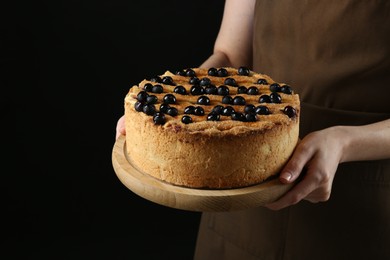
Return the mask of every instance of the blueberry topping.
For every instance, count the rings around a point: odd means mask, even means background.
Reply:
[[[139,112],[142,112],[143,110],[143,108],[144,104],[139,101],[137,101],[134,106],[135,110]]]
[[[246,101],[244,97],[240,96],[235,96],[237,97],[234,97],[233,101],[233,105],[245,105],[246,103]]]
[[[278,93],[274,92],[273,91],[270,95],[271,104],[272,103],[281,103],[282,100],[280,95]]]
[[[265,95],[261,95],[259,98],[258,102],[261,103],[271,103],[271,100],[269,95],[263,94]]]
[[[205,94],[216,94],[217,92],[217,87],[215,85],[211,84],[207,86],[207,88],[206,86],[204,90]]]
[[[166,119],[164,114],[159,112],[158,112],[154,114],[153,119],[154,123],[157,124],[161,125],[165,123]]]
[[[157,84],[158,85],[154,85],[152,89],[152,92],[155,93],[162,93],[163,91],[163,87],[161,85]]]
[[[153,104],[157,103],[158,99],[157,96],[153,95],[149,95],[146,99],[146,103],[149,104]]]
[[[197,101],[198,104],[203,105],[210,105],[210,99],[206,96],[200,96]]]
[[[199,78],[195,77],[191,77],[189,81],[190,84],[194,85],[196,85],[194,84],[199,85],[200,82]]]
[[[250,74],[250,70],[247,68],[242,66],[238,68],[238,73],[239,75],[248,76]]]
[[[263,85],[267,85],[268,83],[266,79],[261,79],[263,78],[259,79],[258,79],[256,83],[259,84]]]
[[[147,91],[140,91],[137,95],[137,100],[140,102],[146,102],[148,96],[150,96],[145,92]]]
[[[207,121],[219,121],[220,119],[220,115],[218,114],[210,113],[207,117]]]
[[[222,98],[222,103],[225,104],[232,104],[233,102],[233,98],[231,96],[227,95]]]
[[[175,74],[181,76],[186,76],[186,72],[182,69],[178,69],[180,70],[177,70]]]
[[[231,118],[232,120],[241,121],[245,121],[246,119],[244,114],[239,112],[235,112],[231,114]]]
[[[269,108],[266,106],[265,106],[260,105],[255,108],[255,113],[261,115],[269,115],[270,113]]]
[[[222,115],[227,116],[229,116],[233,114],[234,112],[235,114],[235,111],[233,107],[231,106],[226,106],[222,111]]]
[[[228,73],[226,69],[225,68],[221,68],[219,69],[218,69],[217,73],[219,77],[224,77],[228,76]]]
[[[192,118],[190,116],[186,115],[184,115],[181,120],[183,122],[181,123],[187,124],[192,123]]]
[[[176,97],[172,94],[166,94],[163,98],[163,102],[166,104],[175,104],[176,102]]]
[[[237,93],[240,94],[246,94],[247,92],[247,88],[245,86],[241,86],[237,88]]]
[[[253,122],[257,121],[257,117],[256,114],[250,113],[249,114],[245,114],[245,121],[249,122]]]
[[[295,108],[294,108],[291,106],[287,106],[283,109],[283,113],[287,115],[290,119],[291,118],[296,116],[296,112]]]
[[[194,114],[195,112],[195,107],[193,106],[188,106],[184,109],[184,113],[187,114]]]
[[[211,80],[209,78],[205,77],[206,78],[202,78],[199,83],[200,86],[207,86],[211,84]]]
[[[196,75],[195,71],[193,69],[187,68],[185,72],[186,76],[191,77],[195,77]]]
[[[198,85],[195,85],[191,87],[190,92],[193,95],[200,95],[204,94],[204,88]]]
[[[244,112],[248,114],[249,113],[255,113],[255,106],[251,104],[249,104],[244,107]]]
[[[143,112],[148,115],[153,115],[156,111],[156,109],[154,105],[152,104],[145,104],[143,107]]]
[[[168,76],[166,76],[162,78],[162,82],[161,83],[169,85],[175,85],[173,81],[172,77]]]
[[[234,78],[227,78],[224,80],[224,84],[226,85],[233,86],[237,86],[237,84]]]
[[[173,92],[177,94],[186,95],[187,93],[187,92],[185,88],[183,86],[179,85],[180,86],[176,86],[173,91],[175,91]]]
[[[160,83],[161,83],[162,79],[158,76],[154,76],[156,77],[152,77],[150,80],[151,82]]]
[[[148,92],[152,92],[153,85],[150,83],[146,83],[143,88],[144,90],[144,91]]]
[[[293,93],[292,88],[288,85],[283,85],[281,88],[281,92],[287,94],[291,94]]]
[[[271,92],[279,92],[281,91],[281,87],[278,83],[274,83],[270,85],[269,88]]]
[[[222,95],[223,96],[229,95],[229,88],[227,86],[223,85],[222,85],[218,87],[217,90],[218,95]]]
[[[217,69],[212,67],[213,68],[209,68],[208,71],[208,75],[211,76],[218,76],[218,70]]]
[[[173,117],[178,115],[178,109],[174,107],[169,107],[166,112],[166,114],[167,114]]]
[[[167,113],[167,112],[170,107],[168,104],[161,104],[159,110],[159,111],[163,113]]]
[[[257,87],[253,86],[252,86],[248,88],[247,93],[249,95],[258,95],[259,91]]]
[[[224,109],[224,107],[220,105],[216,105],[212,110],[211,113],[220,114],[221,114],[223,109]]]
[[[195,106],[194,113],[196,115],[200,115],[198,116],[204,115],[205,112],[204,111],[203,107],[199,106],[197,106],[196,108]]]

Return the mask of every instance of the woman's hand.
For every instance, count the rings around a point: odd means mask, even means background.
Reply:
[[[290,183],[296,180],[303,173],[302,179],[287,193],[283,197],[276,201],[265,206],[274,210],[281,209],[299,202],[302,200],[307,200],[313,203],[327,201],[331,194],[332,184],[337,167],[342,160],[344,149],[346,145],[346,136],[347,132],[341,127],[332,127],[323,130],[311,133],[302,139],[297,146],[292,157],[280,174],[280,181],[283,183]]]
[[[120,135],[124,135],[126,134],[125,129],[125,125],[124,116],[125,115],[121,116],[117,122],[116,131],[116,139],[118,139]]]

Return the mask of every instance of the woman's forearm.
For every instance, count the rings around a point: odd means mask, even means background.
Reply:
[[[390,119],[379,122],[361,126],[341,126],[335,127],[343,136],[344,147],[341,159],[341,162],[371,160],[390,159]]]

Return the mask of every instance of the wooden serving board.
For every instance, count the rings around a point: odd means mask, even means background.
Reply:
[[[141,171],[132,165],[131,161],[126,152],[125,136],[120,136],[115,143],[112,152],[112,163],[117,176],[126,187],[136,194],[145,199],[165,206],[189,211],[212,212],[232,211],[252,208],[262,206],[279,198],[290,189],[295,184],[281,184],[278,179],[270,180],[257,185],[243,188],[218,190],[198,189],[193,189],[172,185],[161,181]]]

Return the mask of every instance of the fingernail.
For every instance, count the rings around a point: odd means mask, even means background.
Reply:
[[[289,182],[290,181],[292,177],[291,173],[287,172],[283,172],[280,177],[282,179],[286,181],[287,182]]]

